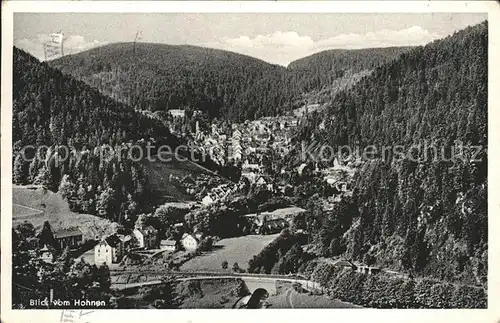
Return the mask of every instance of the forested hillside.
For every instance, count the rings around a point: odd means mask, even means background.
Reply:
[[[219,118],[241,121],[247,119],[255,119],[262,116],[279,115],[302,105],[303,94],[329,85],[336,79],[348,74],[371,68],[398,54],[402,49],[376,49],[361,51],[352,51],[354,57],[350,58],[351,51],[341,51],[340,55],[318,54],[322,61],[317,61],[316,55],[291,64],[292,68],[286,68],[268,63],[248,56],[220,50],[191,46],[175,46],[162,44],[134,43],[118,43],[97,48],[51,61],[50,65],[95,87],[103,93],[140,110],[161,111],[172,109],[186,109],[189,116],[195,109],[204,112],[208,119]]]
[[[317,215],[318,233],[314,239],[325,256],[343,255],[358,260],[446,280],[458,280],[473,284],[485,284],[487,275],[487,78],[488,31],[486,22],[422,47],[414,48],[397,59],[377,68],[350,89],[339,93],[324,112],[311,117],[298,136],[298,141],[318,142],[336,147],[343,145],[366,147],[374,146],[380,154],[382,147],[401,147],[383,157],[365,160],[357,175],[353,199],[344,202],[327,215]],[[477,148],[459,149],[460,141],[466,146],[482,147],[478,155],[473,155]],[[422,144],[420,149],[409,147]]]
[[[224,116],[233,119],[253,118],[292,103],[294,95],[289,90],[286,83],[286,69],[251,57],[225,51],[192,46],[177,46],[161,44],[137,43],[118,43],[97,48],[74,55],[70,55],[51,62],[51,65],[94,86],[102,92],[141,110],[159,111],[173,109],[201,110],[211,118]]]
[[[411,47],[390,47],[386,48],[374,48],[347,50],[339,49],[326,50],[297,60],[290,63],[287,68],[290,71],[299,72],[305,74],[310,75],[310,87],[318,89],[331,85],[337,79],[347,76],[346,74],[353,74],[372,69],[386,62],[395,58],[402,53],[408,51]]]
[[[20,49],[14,48],[14,102],[13,106],[14,182],[21,184],[31,183],[42,184],[55,191],[61,187],[65,197],[74,211],[101,215],[118,222],[131,218],[152,198],[143,164],[108,154],[103,160],[98,149],[107,150],[104,145],[121,146],[127,154],[126,143],[145,143],[153,138],[156,146],[166,143],[173,148],[179,145],[179,139],[169,133],[168,128],[161,121],[137,110],[162,111],[173,108],[186,108],[188,113],[198,109],[207,113],[208,117],[221,117],[225,120],[253,118],[262,115],[279,114],[293,105],[308,88],[307,82],[313,78],[307,73],[288,73],[286,69],[250,57],[228,52],[190,46],[174,46],[149,44],[114,44],[59,59],[49,64],[40,62]],[[21,148],[31,144],[52,147],[42,153],[42,158],[26,161],[18,154]],[[68,145],[71,151],[55,151],[55,145]],[[207,160],[204,165],[213,169],[211,161]],[[63,67],[61,72],[49,65]],[[34,151],[30,150],[27,157],[33,157]],[[64,162],[57,160],[62,156]],[[70,158],[64,158],[69,152]]]
[[[142,144],[150,138],[155,138],[155,144],[166,144],[175,148],[178,144],[177,139],[169,133],[167,128],[157,120],[146,117],[127,106],[102,95],[95,89],[66,75],[18,49],[14,47],[13,100],[13,182],[21,184],[30,183],[41,184],[54,191],[59,190],[68,201],[72,210],[99,215],[118,222],[132,221],[135,214],[148,207],[148,199],[152,197],[148,191],[147,178],[142,164],[129,158],[123,158],[129,152],[124,144],[128,142]],[[123,149],[121,158],[116,154],[112,154],[111,147],[119,146]],[[40,149],[37,158],[35,150],[45,145],[46,149]],[[20,153],[24,147],[24,153],[28,160],[23,159]]]

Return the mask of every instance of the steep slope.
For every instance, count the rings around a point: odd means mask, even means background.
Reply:
[[[14,48],[13,99],[13,182],[19,184],[33,183],[42,185],[53,191],[59,191],[73,211],[97,215],[121,223],[133,222],[137,213],[149,211],[153,206],[154,193],[189,198],[181,184],[167,184],[158,188],[150,178],[178,173],[174,163],[162,163],[156,167],[147,159],[155,155],[155,149],[166,144],[173,151],[183,142],[169,133],[168,129],[160,121],[135,111],[128,106],[103,95],[93,88],[62,73],[21,50]],[[196,171],[195,167],[188,171],[193,177],[202,176],[206,178],[217,177],[207,171]],[[152,143],[151,156],[147,155],[146,142]],[[142,146],[142,159],[136,155]]]
[[[353,72],[358,72],[363,70],[372,69],[384,62],[394,59],[402,53],[409,51],[412,47],[388,47],[386,48],[343,49],[335,49],[322,51],[306,57],[297,60],[292,62],[288,65],[288,70],[306,70],[323,77],[333,77],[333,79],[339,77],[348,69],[352,69]]]
[[[355,49],[350,50],[340,49],[325,50],[292,62],[287,66],[288,72],[308,75],[308,84],[303,88],[306,92],[304,98],[308,103],[322,104],[332,100],[337,93],[352,86],[356,83],[363,77],[367,75],[376,67],[396,58],[401,54],[410,50],[412,47],[389,47],[387,48],[377,48]]]
[[[12,195],[13,193],[13,228],[26,221],[30,222],[37,229],[41,229],[45,221],[49,220],[52,228],[56,230],[78,227],[82,230],[84,239],[93,239],[107,234],[111,234],[116,227],[116,223],[113,223],[108,220],[87,214],[79,214],[75,213],[70,210],[67,202],[59,194],[40,188],[35,187],[13,186]],[[16,205],[18,210],[21,208],[30,208],[40,210],[38,214],[21,214],[16,211]]]
[[[138,113],[128,106],[104,96],[95,89],[62,73],[21,50],[14,48],[13,102],[13,143],[19,142],[23,145],[42,142],[47,145],[60,144],[85,145],[92,148],[101,143],[110,142],[120,142],[152,137],[163,137],[169,140],[174,139],[163,125],[158,121]]]
[[[296,139],[320,143],[336,148],[344,144],[354,149],[359,145],[361,153],[367,146],[376,149],[375,157],[365,156],[356,181],[353,201],[341,212],[331,214],[323,223],[316,240],[325,255],[334,256],[341,254],[359,260],[447,280],[458,280],[474,284],[486,284],[487,267],[487,76],[488,30],[486,22],[422,47],[415,48],[375,70],[349,90],[340,92],[328,105],[326,112],[312,116]],[[389,147],[384,157],[381,152],[383,147]]]

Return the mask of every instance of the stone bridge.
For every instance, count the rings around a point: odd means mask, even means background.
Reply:
[[[203,280],[222,279],[240,279],[244,281],[248,289],[252,294],[256,289],[263,288],[271,295],[276,294],[277,288],[277,282],[300,283],[304,289],[311,290],[321,289],[321,287],[318,283],[304,279],[300,277],[283,275],[250,274],[246,273],[233,273],[233,274],[217,272],[175,272],[174,275],[179,276],[175,279],[178,281]],[[119,290],[134,288],[138,287],[156,285],[161,283],[161,278],[165,273],[153,272],[151,273],[143,272],[142,275],[148,275],[145,280],[136,282],[129,282],[130,279],[122,280],[122,284],[116,281],[112,283],[112,288]],[[121,273],[121,275],[138,275],[135,273]]]

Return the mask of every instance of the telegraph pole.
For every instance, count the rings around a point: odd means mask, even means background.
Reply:
[[[137,31],[135,37],[133,47],[133,53],[135,56],[136,45],[137,41],[141,39],[142,35],[142,30],[138,30],[140,31]]]
[[[62,31],[61,29],[61,31],[57,32],[62,35],[61,44],[61,56],[64,56],[64,52],[63,45],[65,40],[64,35]]]

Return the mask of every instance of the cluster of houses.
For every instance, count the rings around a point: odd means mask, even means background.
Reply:
[[[256,233],[264,235],[269,234],[273,234],[281,232],[284,229],[289,227],[289,225],[287,221],[283,219],[277,218],[279,219],[271,219],[264,221],[259,225],[258,225],[256,229]]]
[[[350,167],[339,162],[338,158],[334,158],[332,167],[325,168],[320,170],[316,164],[313,170],[305,163],[303,163],[297,167],[297,173],[301,176],[305,174],[306,172],[310,172],[312,175],[321,177],[325,183],[331,187],[336,189],[340,193],[344,193],[348,194],[352,193],[351,181],[354,176],[355,172],[355,168]]]
[[[218,191],[215,193],[219,194],[221,189],[226,191],[228,186],[227,181],[216,177],[211,176],[202,173],[196,175],[195,179],[191,174],[181,177],[170,174],[168,178],[170,182],[177,183],[185,187],[186,193],[191,195],[196,196],[201,199],[207,195],[209,195],[211,191]]]
[[[257,127],[264,127],[272,131],[283,129],[288,129],[297,127],[299,123],[299,117],[292,115],[287,115],[289,116],[263,117],[257,120],[251,122],[251,124]]]
[[[108,265],[119,263],[128,252],[138,251],[143,250],[143,251],[162,252],[162,251],[175,252],[180,250],[193,251],[198,249],[203,238],[202,234],[194,234],[184,233],[179,240],[173,239],[158,239],[158,231],[150,226],[145,227],[136,227],[133,232],[133,236],[136,240],[135,247],[129,243],[134,239],[130,236],[126,236],[115,234],[102,238],[99,243],[95,246],[94,250],[95,264],[99,265],[105,263]]]
[[[250,184],[254,184],[258,186],[265,186],[267,190],[272,191],[274,190],[274,186],[272,182],[272,177],[269,175],[264,173],[263,169],[262,161],[258,163],[250,162],[249,159],[245,159],[244,163],[242,165],[242,177],[246,178]]]
[[[137,225],[130,235],[115,233],[101,237],[93,249],[94,264],[98,265],[105,264],[110,265],[120,263],[124,256],[131,252],[141,250],[158,251],[156,252],[164,251],[175,252],[183,249],[187,251],[193,251],[198,248],[203,238],[202,234],[194,234],[184,233],[180,240],[168,239],[158,239],[158,231],[151,226],[147,226]],[[45,262],[52,263],[54,259],[54,249],[62,250],[68,247],[74,250],[80,247],[83,242],[83,236],[82,231],[78,228],[57,230],[52,234],[56,245],[49,245],[43,241],[42,246],[39,252],[39,258]]]
[[[249,214],[245,216],[251,225],[252,223],[254,231],[252,233],[265,235],[266,234],[273,234],[281,232],[284,229],[289,227],[289,223],[283,218],[274,218],[265,214]]]
[[[195,146],[199,147],[201,152],[207,156],[213,161],[219,165],[223,166],[226,165],[227,159],[227,143],[228,139],[226,134],[222,133],[215,123],[212,125],[209,133],[205,133],[201,131],[199,126],[199,122],[196,122],[194,138],[193,142]]]
[[[238,189],[238,185],[236,184],[230,185],[232,184],[225,183],[211,189],[203,198],[201,202],[202,204],[206,206],[218,201],[220,201],[226,199],[231,193],[236,191]]]
[[[243,156],[243,149],[241,143],[241,141],[242,133],[236,128],[233,132],[231,139],[231,141],[229,147],[229,159],[233,161],[233,162],[237,162],[241,160]]]
[[[170,115],[174,118],[184,118],[185,116],[185,110],[183,109],[171,109],[168,111]]]
[[[209,133],[203,133],[196,125],[195,138],[194,143],[204,151],[214,161],[220,165],[224,165],[230,162],[234,164],[252,155],[258,157],[262,155],[270,145],[274,148],[286,148],[290,143],[288,136],[289,130],[295,128],[299,123],[299,117],[293,116],[264,117],[257,120],[249,121],[248,120],[241,124],[233,124],[230,130],[225,130],[221,129],[213,122]],[[170,110],[170,113],[178,115],[176,111]]]

